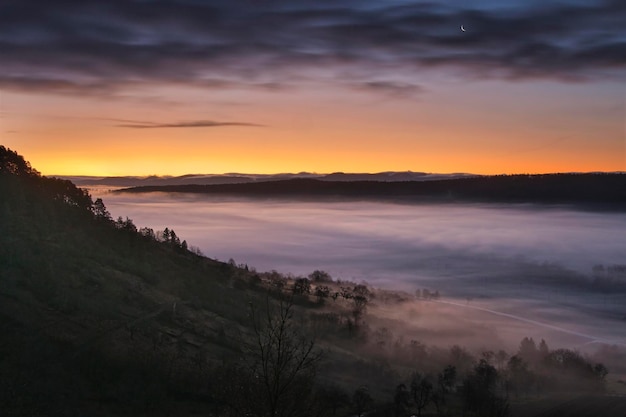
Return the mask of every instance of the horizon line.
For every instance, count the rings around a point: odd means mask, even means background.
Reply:
[[[102,178],[129,178],[136,179],[159,178],[167,179],[170,178],[195,177],[251,176],[262,177],[310,175],[311,176],[346,175],[357,175],[414,174],[427,176],[432,175],[455,175],[478,176],[500,176],[533,175],[586,174],[626,174],[626,171],[561,171],[539,172],[517,172],[490,174],[483,174],[467,172],[427,172],[419,171],[404,170],[400,171],[355,172],[336,171],[324,173],[303,171],[299,172],[256,173],[233,172],[219,173],[190,173],[177,175],[167,174],[125,175],[96,175],[74,174],[40,174],[47,177]]]

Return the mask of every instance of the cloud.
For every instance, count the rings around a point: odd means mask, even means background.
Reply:
[[[61,94],[87,94],[106,95],[111,94],[112,87],[109,82],[103,81],[79,81],[60,78],[56,78],[33,76],[5,76],[0,73],[0,89],[21,92],[45,92]]]
[[[170,128],[202,128],[213,127],[236,126],[259,127],[263,127],[263,125],[251,123],[239,122],[220,122],[205,120],[189,121],[173,123],[159,123],[123,120],[122,122],[116,126],[120,127],[138,129]]]
[[[97,95],[112,94],[140,86],[168,83],[212,89],[252,88],[279,89],[303,79],[321,83],[338,79],[320,74],[360,71],[363,87],[388,93],[402,80],[406,84],[424,69],[452,70],[461,76],[515,80],[539,78],[567,81],[601,80],[621,77],[626,63],[623,23],[626,19],[626,7],[622,1],[590,0],[584,4],[563,2],[544,4],[522,0],[506,2],[496,8],[469,6],[458,3],[397,2],[284,0],[253,2],[240,0],[200,2],[189,0],[132,1],[118,0],[82,1],[6,0],[0,6],[0,54],[3,58],[0,74],[0,88],[61,94],[88,93]],[[459,24],[464,24],[467,32],[460,32]]]
[[[351,87],[356,90],[365,91],[384,94],[395,97],[412,97],[425,91],[423,88],[417,85],[403,82],[383,81],[366,81],[359,83],[352,83]]]

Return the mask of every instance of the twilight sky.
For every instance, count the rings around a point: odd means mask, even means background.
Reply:
[[[489,0],[445,1],[369,0],[2,0],[0,7],[0,143],[22,153],[42,174],[129,175],[244,172],[250,173],[412,170],[429,172],[516,173],[579,171],[626,171],[626,3],[622,0],[587,1]]]

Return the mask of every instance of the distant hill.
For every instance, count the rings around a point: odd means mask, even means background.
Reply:
[[[246,183],[274,181],[303,178],[316,179],[326,181],[425,181],[444,179],[471,177],[476,175],[459,173],[455,174],[434,174],[407,171],[403,172],[357,173],[343,173],[319,174],[303,172],[299,173],[269,174],[243,174],[235,173],[218,175],[196,174],[191,174],[180,176],[149,176],[145,177],[129,176],[107,177],[81,176],[59,176],[59,178],[70,180],[80,186],[100,186],[123,187],[148,186],[188,185],[192,184],[201,185]]]
[[[532,203],[602,204],[619,206],[626,203],[626,174],[559,174],[490,176],[420,181],[375,181],[369,180],[335,181],[331,178],[343,178],[343,173],[321,179],[317,178],[298,178],[285,180],[235,184],[159,186],[143,186],[120,190],[122,192],[151,192],[155,191],[216,194],[227,194],[253,196],[308,197],[333,197],[379,199],[400,199],[414,201],[469,201],[519,203],[527,202]]]

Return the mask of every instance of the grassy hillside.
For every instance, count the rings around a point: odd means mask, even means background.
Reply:
[[[42,177],[18,156],[2,148],[2,168],[0,176],[0,267],[2,284],[0,288],[1,364],[2,402],[17,415],[47,414],[58,405],[60,416],[67,406],[79,405],[85,399],[124,404],[120,396],[135,400],[142,397],[144,381],[162,378],[163,364],[155,367],[140,363],[147,360],[159,362],[176,353],[178,342],[183,350],[198,350],[203,345],[215,360],[236,353],[235,338],[226,337],[248,319],[240,304],[249,297],[245,291],[234,289],[231,283],[237,268],[196,255],[170,242],[161,242],[137,232],[130,220],[116,222],[95,212],[95,206],[87,194],[66,181]],[[141,376],[146,369],[157,374]],[[140,356],[141,361],[131,360],[132,355]]]
[[[469,320],[437,301],[437,294],[422,291],[420,299],[404,294],[373,289],[363,284],[335,280],[320,270],[307,277],[286,277],[276,271],[261,273],[242,265],[221,263],[193,252],[173,231],[137,230],[131,219],[111,219],[103,202],[95,200],[68,181],[43,177],[16,153],[0,146],[0,414],[11,416],[137,415],[272,416],[346,416],[368,411],[368,415],[407,416],[421,409],[423,415],[506,415],[519,399],[536,398],[554,392],[583,392],[601,395],[605,387],[606,367],[573,351],[549,348],[530,339],[523,340],[518,352],[508,353],[494,346],[484,354],[464,347],[476,340],[493,340],[493,329],[471,326]],[[426,318],[437,317],[434,327]]]

